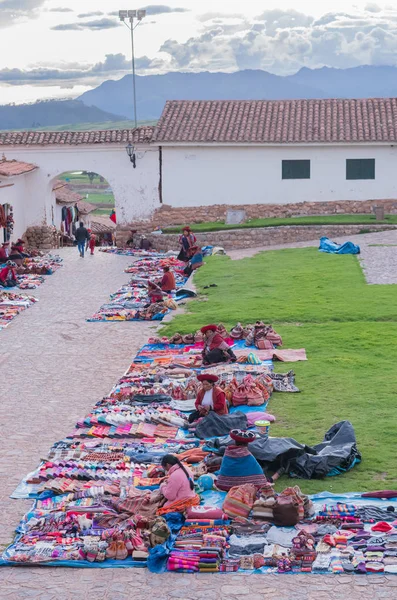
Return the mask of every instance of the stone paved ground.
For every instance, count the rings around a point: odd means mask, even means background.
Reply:
[[[9,328],[0,333],[0,362],[2,377],[0,396],[0,544],[5,545],[11,540],[14,528],[29,505],[30,501],[10,500],[9,495],[25,474],[36,467],[53,442],[71,431],[76,420],[88,411],[99,398],[106,394],[128,365],[131,359],[153,330],[151,325],[143,323],[88,323],[84,321],[128,278],[123,272],[123,267],[131,262],[131,258],[100,254],[80,260],[75,249],[60,250],[65,259],[64,267],[33,293],[40,298],[40,302],[16,318]],[[397,576],[308,576],[206,575],[196,576],[167,574],[156,576],[144,570],[120,569],[0,568],[0,599],[77,600],[126,600],[136,596],[141,600],[212,600],[246,598],[253,600],[275,599],[280,600],[359,600],[397,597]],[[371,235],[371,243],[394,243],[389,233]],[[368,236],[359,236],[361,244]]]

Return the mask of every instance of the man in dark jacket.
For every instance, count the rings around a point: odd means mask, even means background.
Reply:
[[[90,236],[87,230],[84,226],[83,222],[80,222],[80,226],[76,229],[75,238],[77,242],[79,252],[81,257],[84,257],[85,245]]]

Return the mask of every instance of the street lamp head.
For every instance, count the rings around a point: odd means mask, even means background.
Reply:
[[[146,17],[146,10],[142,9],[143,10],[138,10],[137,15],[138,20],[140,21],[144,18]]]
[[[122,22],[123,21],[128,17],[128,11],[126,10],[119,10],[119,18]]]
[[[137,17],[137,11],[135,10],[128,10],[128,17],[131,19],[133,19]]]
[[[134,168],[136,168],[136,161],[135,148],[129,141],[129,143],[126,147],[126,151]]]

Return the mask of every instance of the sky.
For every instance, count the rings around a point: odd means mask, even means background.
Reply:
[[[137,73],[141,75],[159,74],[171,71],[218,71],[231,72],[243,69],[263,69],[279,75],[293,74],[303,67],[312,68],[330,67],[345,68],[363,65],[397,65],[397,0],[387,2],[324,0],[164,0],[165,4],[137,4],[129,0],[0,0],[0,104],[30,102],[38,99],[75,97],[109,79],[118,79],[131,72],[131,43],[129,31],[118,19],[118,9],[146,8],[148,14],[135,30],[135,48]]]

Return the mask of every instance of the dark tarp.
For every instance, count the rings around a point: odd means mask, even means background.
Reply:
[[[354,429],[351,423],[347,421],[343,421],[331,427],[324,436],[323,442],[312,447],[305,446],[290,438],[261,438],[250,444],[249,449],[266,471],[277,471],[280,467],[285,469],[289,476],[307,479],[320,478],[330,475],[336,475],[350,469],[361,460],[361,456],[357,449]]]
[[[196,431],[196,436],[201,439],[205,439],[217,436],[221,436],[228,435],[232,429],[247,429],[248,425],[247,418],[245,414],[239,411],[228,415],[217,415],[214,411],[210,411],[210,413],[197,424]]]
[[[323,442],[312,447],[304,445],[291,438],[269,438],[261,437],[249,444],[249,450],[262,466],[266,474],[272,474],[282,469],[291,477],[306,479],[322,478],[326,476],[337,475],[351,469],[356,463],[361,461],[361,456],[356,447],[356,438],[352,424],[347,421],[342,421],[329,429],[325,435]],[[223,456],[226,445],[231,442],[229,437],[221,440],[213,440],[205,444],[205,448]]]

